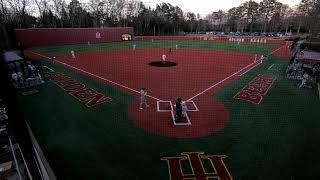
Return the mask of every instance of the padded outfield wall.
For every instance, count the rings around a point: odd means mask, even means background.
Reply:
[[[285,44],[285,40],[283,39],[277,39],[265,37],[234,37],[216,36],[138,36],[133,39],[136,41],[155,40],[204,40],[208,41],[225,42],[249,42],[253,43],[272,44]]]
[[[122,34],[129,34],[133,36],[134,32],[133,27],[116,27],[114,28],[43,28],[21,29],[16,29],[17,40],[26,48],[44,46],[62,45],[71,44],[84,44],[89,42],[92,43],[101,43],[122,41]]]

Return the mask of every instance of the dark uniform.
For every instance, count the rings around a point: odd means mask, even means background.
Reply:
[[[180,98],[178,98],[176,102],[176,122],[180,121],[180,120],[182,117],[182,107],[181,103],[182,99]]]

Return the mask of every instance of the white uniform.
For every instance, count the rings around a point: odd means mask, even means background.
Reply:
[[[162,56],[162,61],[166,61],[166,55],[164,53]]]
[[[141,103],[145,103],[146,102],[146,98],[147,92],[145,92],[142,88],[140,91],[140,95]]]
[[[23,75],[19,70],[17,73],[17,77],[19,81],[23,81]]]
[[[257,60],[258,56],[259,55],[255,54],[255,58],[254,61],[256,62],[258,59]]]
[[[31,71],[35,70],[35,67],[33,65],[29,64],[28,67]]]
[[[134,51],[136,49],[136,45],[134,43],[133,48]]]
[[[187,116],[187,112],[188,110],[187,106],[185,102],[183,102],[181,103],[182,107],[182,113],[183,117],[186,117]]]
[[[75,59],[76,58],[75,53],[72,49],[70,52],[73,59]]]
[[[177,51],[178,48],[178,45],[175,46]]]
[[[147,91],[146,91],[142,89],[140,91],[140,108],[138,109],[143,109],[143,105],[144,103],[146,107],[150,107],[149,106],[146,101]]]
[[[306,73],[304,73],[301,84],[300,84],[299,88],[300,88],[306,85],[307,79],[308,81],[309,75]]]
[[[14,72],[14,74],[13,72],[11,76],[13,80],[17,82],[18,81],[18,77],[17,73]]]

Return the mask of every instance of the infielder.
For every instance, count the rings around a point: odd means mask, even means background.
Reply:
[[[254,61],[255,63],[258,59],[258,55],[256,53],[255,55]]]
[[[162,56],[162,62],[164,63],[166,61],[166,57],[167,57],[164,53]]]
[[[139,109],[142,110],[143,108],[143,106],[144,104],[147,109],[149,106],[146,101],[147,96],[147,92],[146,88],[141,88],[140,93],[140,105]]]

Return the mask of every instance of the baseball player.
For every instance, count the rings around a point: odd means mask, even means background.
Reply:
[[[262,61],[266,61],[268,59],[266,55],[261,55],[260,60]]]
[[[258,59],[258,55],[256,53],[255,55],[254,61],[255,63]]]
[[[305,72],[303,76],[302,81],[299,87],[300,88],[301,88],[305,86],[308,79],[309,79],[309,75]]]
[[[137,49],[136,48],[136,44],[133,44],[133,50]]]
[[[70,52],[73,59],[75,59],[76,58],[75,53],[74,49],[73,51],[72,49]]]
[[[185,101],[182,101],[181,105],[182,107],[182,116],[185,117],[187,116],[187,113],[188,109]]]
[[[21,71],[17,71],[16,75],[17,73],[17,75],[19,86],[22,86],[23,84],[23,80],[24,82],[23,77],[23,75]]]
[[[14,70],[11,75],[11,77],[15,85],[18,85],[18,75]]]
[[[140,105],[139,109],[142,110],[143,108],[143,103],[147,109],[149,106],[146,101],[147,96],[147,92],[146,88],[141,88],[140,93]]]
[[[180,98],[178,98],[175,105],[176,111],[176,116],[175,121],[178,122],[181,120],[182,114],[182,99]]]
[[[178,50],[178,45],[174,46],[176,47],[176,50]]]
[[[165,62],[166,60],[166,55],[164,53],[162,56],[162,62]]]
[[[30,63],[29,62],[27,66],[31,73],[34,78],[36,76],[35,71],[36,70],[35,66]]]

